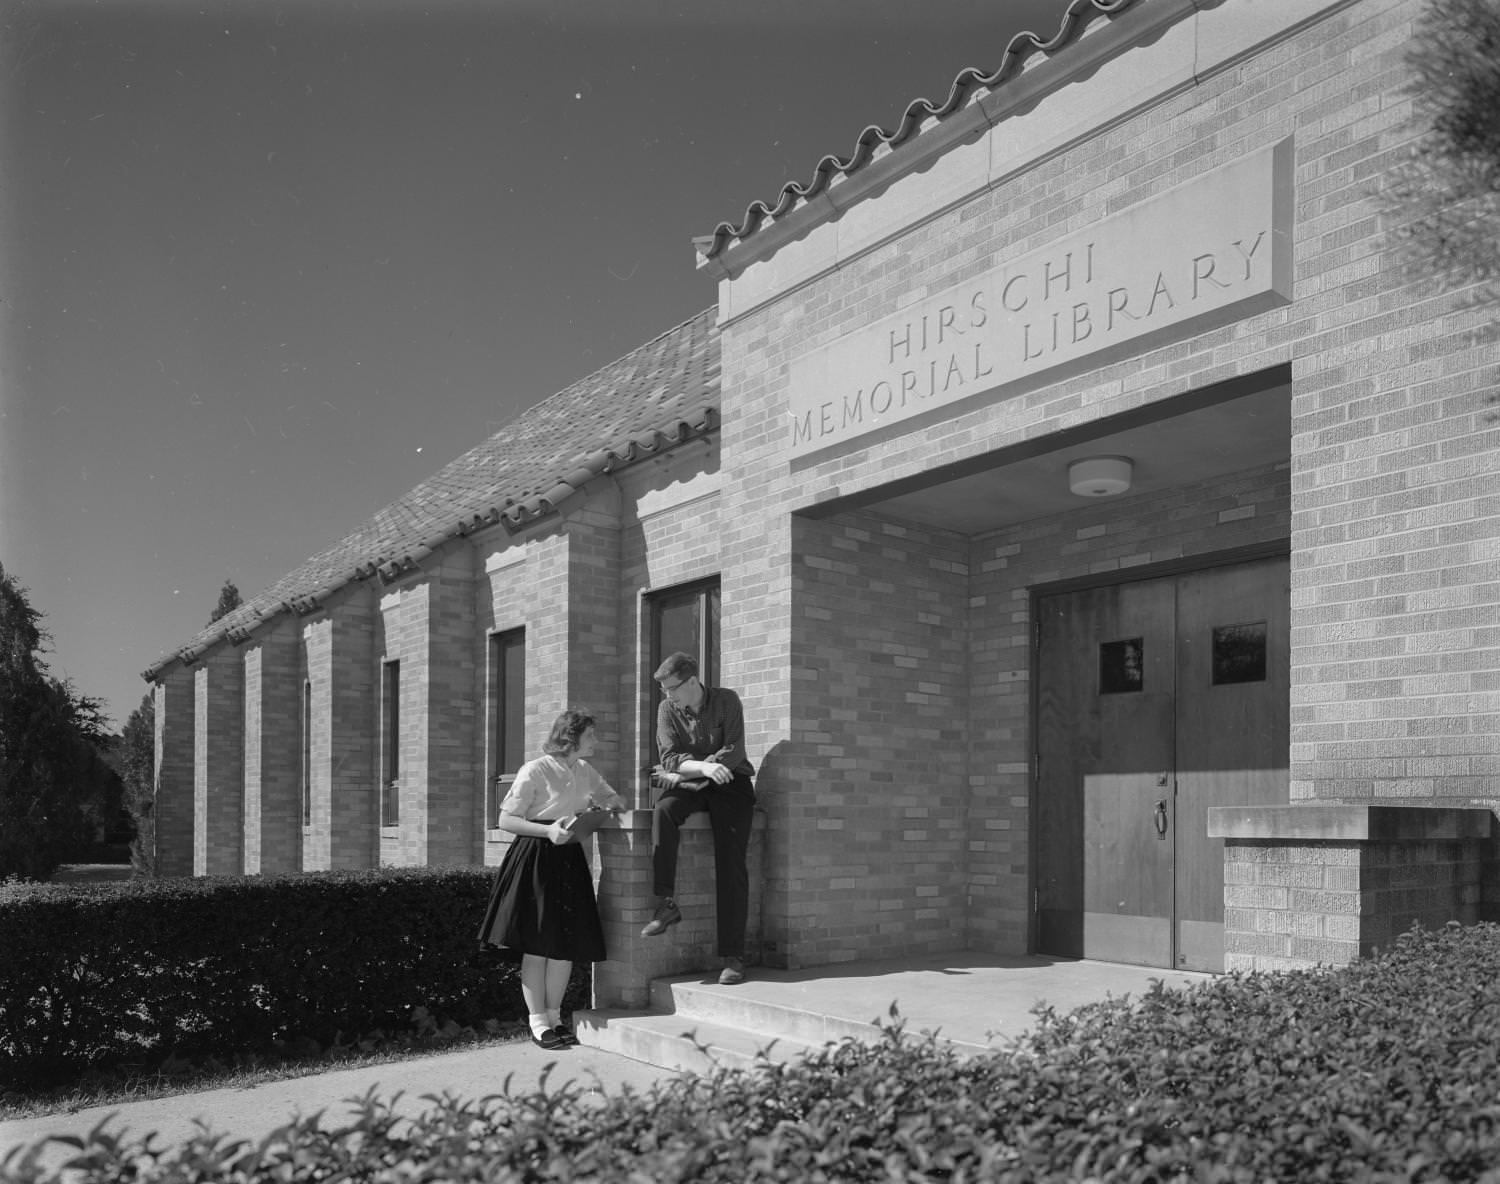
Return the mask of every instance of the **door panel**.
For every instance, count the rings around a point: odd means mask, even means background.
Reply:
[[[1209,806],[1287,802],[1289,607],[1285,558],[1044,597],[1038,600],[1036,874],[1039,950],[1045,953],[1206,970],[1223,969],[1222,842],[1206,838],[1206,812]]]
[[[1039,862],[1038,899],[1044,951],[1154,965],[1170,965],[1173,874],[1170,842],[1158,837],[1157,802],[1163,802],[1170,836],[1172,802],[1157,781],[1171,767],[1174,669],[1171,589],[1151,582],[1095,589],[1041,601],[1041,651],[1050,656],[1039,682],[1040,767],[1038,821],[1041,850],[1053,854]]]
[[[1289,597],[1287,560],[1280,559],[1186,575],[1178,580],[1177,781],[1179,833],[1184,839],[1177,852],[1176,902],[1180,934],[1177,965],[1183,969],[1223,971],[1223,840],[1206,837],[1207,809],[1217,806],[1286,804],[1289,798]]]

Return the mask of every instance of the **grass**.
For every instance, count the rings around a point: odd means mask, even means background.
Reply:
[[[379,1038],[322,1049],[302,1046],[271,1054],[241,1054],[229,1061],[170,1059],[154,1067],[123,1066],[101,1071],[53,1091],[25,1093],[0,1093],[0,1121],[19,1120],[226,1088],[247,1088],[264,1083],[415,1059],[460,1050],[517,1043],[529,1038],[525,1021],[490,1022],[482,1032],[475,1029]]]

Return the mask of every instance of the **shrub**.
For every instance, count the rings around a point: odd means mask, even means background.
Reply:
[[[1483,926],[1434,934],[1415,931],[1382,957],[1343,969],[1272,975],[1228,975],[1186,991],[1157,987],[1137,1002],[1114,1000],[1061,1016],[1043,1008],[1034,1031],[996,1053],[968,1058],[891,1025],[877,1045],[835,1044],[788,1064],[670,1080],[643,1095],[627,1092],[588,1102],[573,1088],[467,1101],[448,1097],[415,1120],[400,1119],[372,1094],[352,1123],[325,1131],[314,1116],[284,1126],[255,1146],[207,1134],[174,1151],[95,1132],[68,1166],[49,1174],[36,1166],[39,1147],[15,1150],[0,1170],[0,1181],[54,1184],[68,1171],[79,1184],[350,1179],[382,1184],[404,1181],[818,1181],[1379,1181],[1500,1180],[1500,1081],[1493,1019],[1500,1007],[1500,929]]]
[[[266,1050],[292,1039],[326,1044],[409,1024],[416,1009],[466,1027],[525,1014],[513,966],[482,969],[471,964],[491,876],[481,867],[394,869],[265,877],[140,880],[98,885],[7,885],[0,895],[0,1087],[29,1088],[60,1083],[102,1066],[188,1056]]]

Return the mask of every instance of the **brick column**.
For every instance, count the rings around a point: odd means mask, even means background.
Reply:
[[[460,545],[428,557],[422,575],[380,598],[384,630],[383,659],[400,661],[399,716],[401,759],[397,834],[382,833],[380,862],[400,866],[464,865],[482,861],[475,796],[483,793],[482,758],[475,731],[479,702],[475,699],[476,655],[483,655],[484,639],[476,624],[473,548]],[[385,772],[377,767],[377,781]]]
[[[483,795],[483,758],[476,731],[479,704],[474,697],[476,659],[482,662],[484,639],[476,627],[474,568],[476,556],[471,546],[451,547],[426,586],[425,670],[420,689],[424,690],[421,717],[425,755],[423,802],[411,812],[422,819],[425,834],[421,862],[429,866],[446,864],[465,865],[483,861],[476,803]]]
[[[622,819],[620,826],[600,829],[591,858],[609,960],[594,965],[593,1006],[600,1009],[648,1007],[649,985],[652,979],[699,970],[717,970],[715,868],[712,833],[707,814],[692,815],[682,830],[676,898],[684,912],[684,921],[661,936],[643,939],[639,932],[653,913],[651,862],[652,811],[632,809]],[[747,855],[750,889],[745,958],[751,965],[764,963],[763,913],[766,815],[757,808]]]
[[[1275,970],[1346,964],[1385,948],[1416,923],[1433,930],[1453,920],[1469,925],[1479,919],[1482,851],[1490,836],[1492,813],[1483,809],[1388,806],[1222,807],[1208,809],[1208,835],[1225,839],[1225,970]]]
[[[242,668],[238,650],[222,645],[195,669],[194,826],[194,875],[232,875],[241,872],[243,864],[244,717]]]
[[[294,873],[301,870],[302,824],[300,770],[301,737],[300,732],[301,689],[300,662],[295,627],[285,619],[244,650],[245,773],[244,870],[246,874]]]
[[[194,873],[194,670],[176,663],[161,675],[154,688],[155,733],[154,738],[155,781],[153,807],[156,870],[159,876],[186,876]]]
[[[374,867],[378,840],[375,810],[375,661],[372,645],[372,607],[368,590],[357,587],[350,596],[303,626],[307,677],[311,685],[310,755],[312,819],[303,836],[303,869],[308,870],[344,870]]]

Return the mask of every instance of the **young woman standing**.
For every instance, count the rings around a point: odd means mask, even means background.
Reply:
[[[498,826],[516,836],[499,867],[479,939],[521,955],[521,983],[533,1041],[545,1049],[562,1049],[578,1042],[561,1018],[562,1003],[574,961],[603,961],[607,954],[588,864],[576,835],[566,824],[590,806],[619,811],[627,804],[587,761],[598,746],[593,716],[573,707],[557,716],[541,757],[523,765],[501,805]]]

